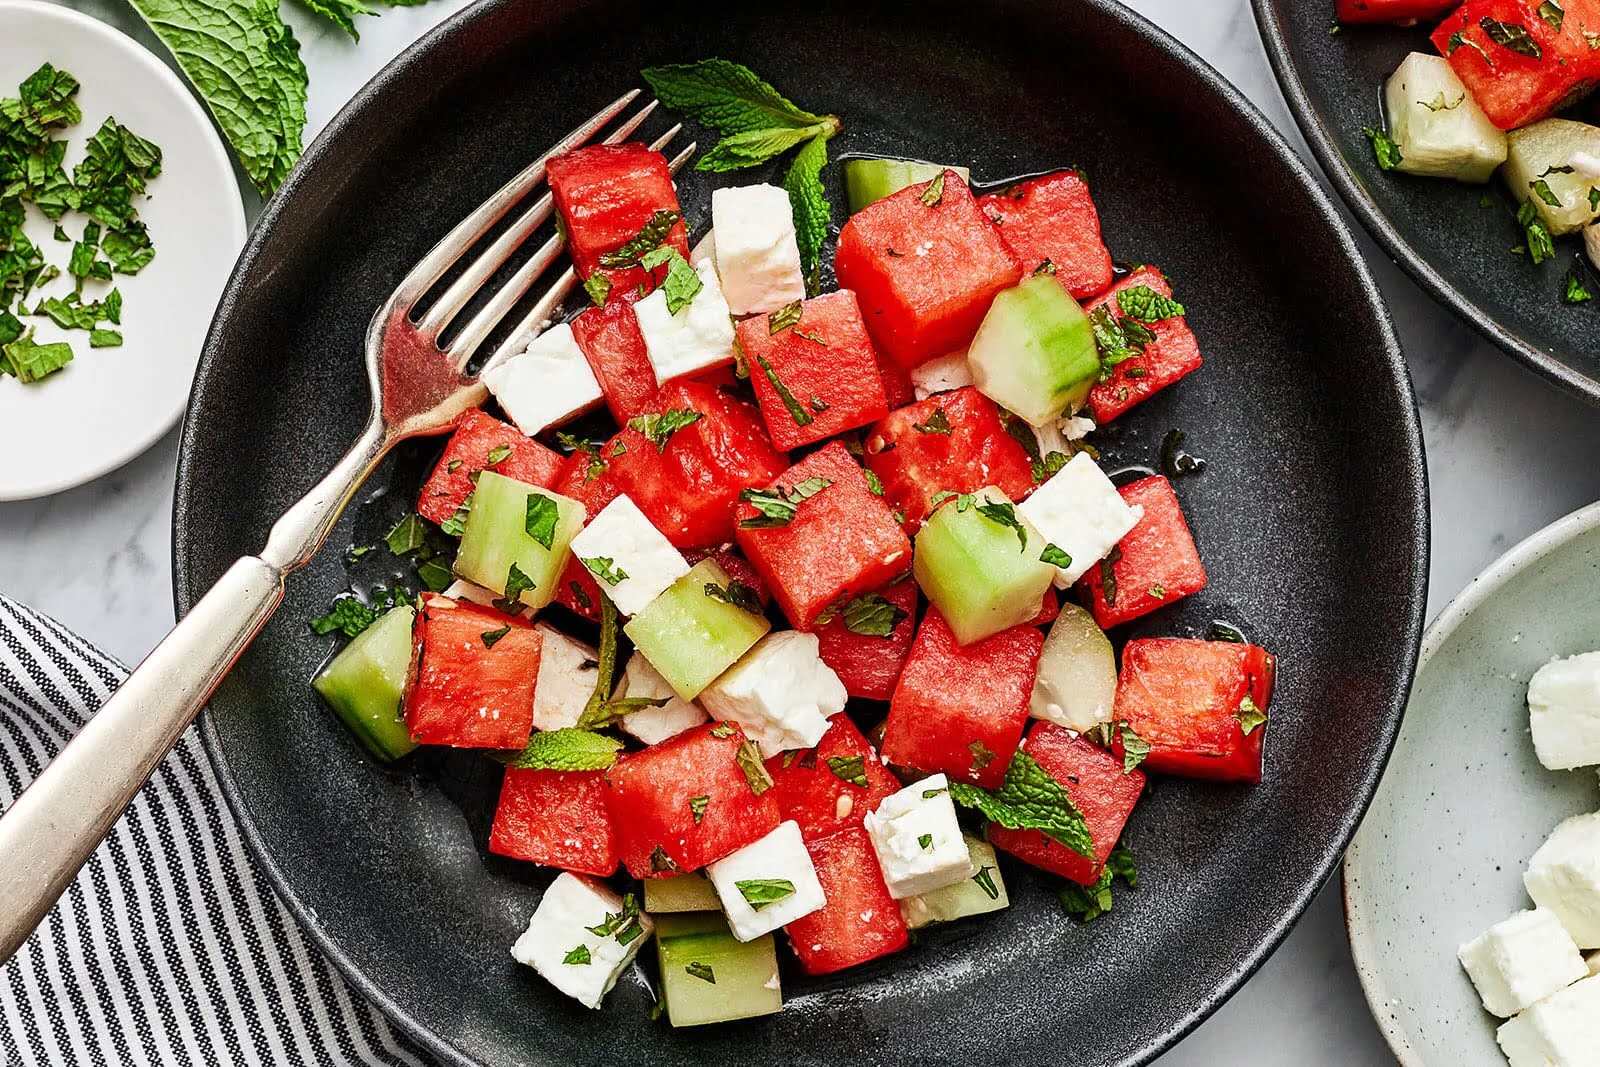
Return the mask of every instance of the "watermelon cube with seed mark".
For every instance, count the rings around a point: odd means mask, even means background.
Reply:
[[[490,608],[436,594],[424,595],[414,630],[414,677],[405,699],[405,717],[412,739],[419,743],[472,748],[521,749],[532,732],[533,698],[541,651],[541,634],[527,621]]]
[[[826,974],[857,966],[904,949],[909,943],[908,929],[898,903],[889,894],[866,831],[854,825],[805,842],[827,902],[824,907],[788,924],[784,929],[803,969],[810,974]]]
[[[814,748],[781,753],[768,759],[766,765],[775,783],[772,791],[784,819],[796,820],[805,839],[824,836],[852,826],[859,827],[868,812],[875,810],[883,798],[901,789],[899,781],[884,767],[874,749],[847,714],[841,713],[830,718],[830,727]]]
[[[1080,173],[1068,170],[1031,179],[1002,192],[984,195],[977,201],[986,215],[998,228],[999,235],[1021,261],[1024,271],[1030,274],[1044,266],[1071,296],[1080,300],[1098,295],[1112,283],[1112,259],[1102,238],[1100,220],[1087,185]]]

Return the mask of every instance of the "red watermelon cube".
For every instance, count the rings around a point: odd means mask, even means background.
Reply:
[[[1462,0],[1336,0],[1335,8],[1337,21],[1344,23],[1388,23],[1411,24],[1421,20],[1430,20],[1438,17],[1459,4]]]
[[[842,290],[799,302],[799,319],[794,319],[788,308],[742,321],[736,334],[747,363],[751,384],[771,438],[778,449],[789,451],[875,421],[887,415],[888,409],[876,352],[864,326],[854,292]]]
[[[477,472],[487,469],[538,487],[552,487],[558,475],[562,460],[558,454],[511,426],[478,409],[473,409],[460,416],[441,456],[419,494],[417,512],[434,523],[443,523],[455,514],[472,490]]]
[[[1208,579],[1171,483],[1163,476],[1151,476],[1118,488],[1127,504],[1144,508],[1142,518],[1105,559],[1085,573],[1081,586],[1096,621],[1103,630],[1125,623],[1205,588]]]
[[[1557,6],[1563,13],[1560,19],[1547,21],[1544,0],[1467,0],[1434,30],[1431,39],[1488,118],[1499,128],[1509,130],[1535,122],[1570,104],[1593,88],[1600,76],[1600,53],[1589,43],[1600,36],[1600,0],[1564,0]]]
[[[1095,384],[1089,394],[1088,407],[1096,423],[1103,425],[1199,368],[1202,360],[1198,345],[1183,316],[1177,315],[1151,323],[1143,323],[1156,338],[1144,344],[1142,351],[1112,368],[1109,379]],[[1115,284],[1109,292],[1085,306],[1088,313],[1104,306],[1122,318],[1118,293],[1145,287],[1164,297],[1171,297],[1172,291],[1160,269],[1145,265]]]
[[[470,748],[521,749],[531,734],[534,687],[540,661],[541,635],[528,621],[485,607],[435,594],[424,595],[414,630],[414,674],[405,699],[405,716],[411,736],[418,743]]]
[[[1044,627],[1049,625],[1058,617],[1060,610],[1060,601],[1054,589],[1050,588],[1046,590],[1042,600],[1039,614],[1029,624],[1038,627]]]
[[[967,184],[949,169],[931,182],[910,186],[855,213],[841,230],[834,264],[840,287],[855,291],[869,332],[880,350],[906,368],[968,346],[996,294],[1021,280],[1023,267],[979,208]]]
[[[605,877],[616,871],[620,856],[606,803],[603,772],[568,772],[511,768],[506,771],[489,838],[489,852],[569,871]]]
[[[856,629],[851,629],[849,616],[842,610],[814,629],[819,641],[819,656],[839,676],[851,697],[887,701],[892,695],[915,636],[918,588],[914,581],[905,580],[892,583],[867,596],[881,597],[889,607],[877,605],[875,612],[854,617]],[[887,636],[879,633],[886,616],[894,621]]]
[[[718,722],[691,729],[646,749],[623,754],[604,774],[608,807],[623,864],[633,878],[664,877],[695,871],[766,835],[782,821],[770,780],[753,743],[747,740],[735,724]]]
[[[669,229],[663,243],[687,257],[689,250],[680,207],[666,157],[635,141],[622,144],[587,146],[548,161],[546,178],[567,234],[567,248],[579,277],[585,279],[604,268],[601,258],[634,240],[659,212],[671,212],[680,217]],[[654,275],[637,266],[603,269],[615,290],[631,290],[658,280],[667,267],[658,268]]]
[[[775,784],[772,792],[784,819],[796,820],[805,839],[820,837],[848,827],[859,826],[867,813],[876,809],[881,800],[902,788],[899,782],[882,764],[875,751],[848,715],[841,713],[831,717],[829,729],[813,749],[788,751],[769,759],[766,764]]]
[[[571,321],[576,342],[586,358],[604,395],[608,410],[620,426],[637,415],[660,409],[660,392],[633,309],[633,291],[611,294],[604,307],[590,307]]]
[[[880,352],[877,357],[878,370],[884,391],[887,409],[892,411],[914,402],[916,398],[914,384],[907,369]]]
[[[827,901],[824,907],[786,925],[785,930],[802,968],[809,974],[827,974],[856,966],[904,949],[909,944],[909,933],[898,903],[889,894],[865,829],[854,825],[805,843]]]
[[[1125,646],[1115,701],[1115,715],[1150,747],[1143,766],[1153,772],[1218,780],[1258,782],[1261,776],[1265,718],[1274,685],[1275,659],[1267,650],[1250,644],[1171,638],[1133,640]],[[1120,730],[1114,734],[1114,748],[1120,757],[1124,741]]]
[[[575,450],[566,457],[553,489],[558,493],[585,504],[587,517],[593,517],[621,493],[621,489],[611,471],[611,460],[619,437],[610,441],[589,443],[586,449]],[[556,598],[557,602],[588,619],[599,620],[600,591],[594,577],[574,556],[569,560],[562,576]]]
[[[1041,631],[1030,625],[1021,625],[964,646],[959,643],[938,610],[928,609],[891,701],[881,752],[888,762],[930,772],[941,772],[988,789],[1000,785],[1029,718],[1029,702],[1044,641]]]
[[[1080,173],[1068,170],[1027,180],[1002,192],[984,195],[977,200],[982,210],[999,229],[1000,236],[1021,261],[1025,273],[1032,274],[1047,261],[1055,277],[1073,298],[1083,300],[1103,292],[1112,283],[1112,260],[1102,238],[1100,220],[1087,185]]]
[[[1065,790],[1084,817],[1092,840],[1093,857],[1085,857],[1037,830],[1012,830],[990,823],[985,835],[995,847],[1038,867],[1087,886],[1096,882],[1146,784],[1146,775],[1138,769],[1124,773],[1122,758],[1059,726],[1048,723],[1037,724],[1021,747]]]

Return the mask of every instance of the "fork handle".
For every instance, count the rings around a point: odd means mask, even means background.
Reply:
[[[390,444],[374,419],[335,469],[275,524],[263,556],[240,558],[128,677],[107,702],[0,817],[0,966],[10,959],[53,906],[118,818],[283,600],[285,576],[311,558],[326,539],[340,513]]]

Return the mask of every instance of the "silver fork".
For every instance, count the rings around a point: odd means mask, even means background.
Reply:
[[[351,448],[326,476],[274,524],[263,553],[238,560],[124,682],[108,702],[0,818],[0,965],[14,954],[40,922],[283,599],[285,578],[317,555],[349,501],[392,447],[406,438],[445,432],[459,414],[487,399],[480,375],[516,353],[531,331],[553,314],[577,283],[569,265],[472,377],[465,370],[476,350],[563,252],[565,238],[557,231],[444,344],[441,336],[492,277],[553,213],[553,198],[547,191],[483,250],[419,317],[418,303],[464,255],[543,181],[548,160],[591,141],[638,97],[639,89],[620,96],[534,161],[457,225],[413,268],[374,315],[366,335],[366,370],[372,395],[371,415]],[[603,142],[619,143],[632,135],[657,106],[652,100],[623,121]],[[386,357],[399,355],[429,371],[418,380],[385,373]],[[692,142],[669,162],[674,175],[697,149]],[[682,130],[676,125],[650,145],[660,151]]]

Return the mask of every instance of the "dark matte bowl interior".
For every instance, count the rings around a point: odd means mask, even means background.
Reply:
[[[331,125],[269,208],[229,286],[204,355],[185,429],[175,509],[176,598],[181,612],[239,555],[258,549],[273,519],[337,459],[367,407],[360,346],[370,312],[437,236],[526,161],[653,63],[721,54],[747,62],[807,106],[845,116],[834,152],[879,150],[968,163],[986,180],[1075,161],[1087,168],[1115,254],[1168,270],[1209,359],[1203,370],[1103,435],[1112,464],[1151,464],[1171,427],[1210,465],[1178,486],[1211,577],[1205,593],[1143,621],[1138,633],[1199,634],[1217,617],[1239,623],[1281,657],[1264,783],[1256,789],[1161,780],[1128,829],[1142,877],[1109,917],[1080,928],[1061,911],[1051,880],[1008,862],[1013,907],[997,917],[931,931],[904,955],[854,973],[810,981],[785,965],[785,1012],[759,1021],[680,1032],[649,1019],[649,956],[596,1016],[566,999],[508,956],[548,875],[484,853],[499,770],[484,758],[425,752],[390,770],[368,760],[305,684],[331,647],[305,624],[348,579],[335,549],[290,583],[286,605],[217,694],[205,723],[206,742],[252,846],[317,942],[412,1035],[448,1062],[490,1064],[1023,1062],[1145,1062],[1214,1010],[1276,946],[1332,869],[1375,788],[1399,720],[1423,617],[1428,502],[1418,420],[1404,366],[1378,294],[1329,201],[1256,111],[1183,48],[1112,2],[919,4],[872,15],[853,2],[712,12],[707,5],[490,1],[447,23],[383,72]],[[334,546],[369,541],[405,509],[435,445],[415,441],[385,466],[334,536]],[[686,212],[704,229],[710,182],[691,172],[682,182]]]
[[[1565,279],[1576,263],[1593,289],[1597,275],[1584,261],[1580,237],[1558,238],[1556,257],[1537,266],[1511,250],[1525,241],[1515,218],[1516,203],[1497,176],[1487,187],[1381,171],[1362,127],[1382,125],[1382,84],[1410,51],[1436,54],[1427,36],[1433,27],[1351,26],[1332,34],[1332,0],[1252,0],[1265,47],[1289,106],[1310,146],[1347,204],[1394,260],[1427,291],[1519,361],[1575,395],[1600,404],[1600,300],[1573,306],[1561,302]],[[1570,114],[1585,121],[1597,121],[1593,102]]]

